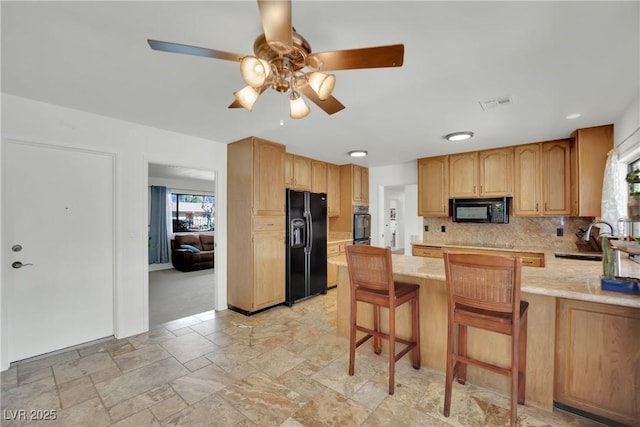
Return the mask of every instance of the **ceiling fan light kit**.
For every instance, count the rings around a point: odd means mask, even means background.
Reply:
[[[318,72],[313,72],[307,76],[309,84],[316,93],[321,100],[325,100],[330,97],[334,89],[336,80],[335,75],[329,74],[325,74]]]
[[[399,67],[403,65],[404,45],[400,44],[374,47],[313,53],[309,44],[291,25],[291,1],[257,0],[264,32],[256,38],[253,48],[255,57],[212,49],[148,39],[149,46],[155,50],[240,62],[240,74],[248,86],[234,93],[235,100],[228,108],[242,107],[250,111],[261,93],[269,88],[282,93],[290,92],[290,117],[295,118],[307,117],[310,111],[300,94],[302,94],[328,114],[333,114],[345,108],[332,94],[336,80],[335,75],[322,73],[321,71],[390,67]]]
[[[290,97],[290,117],[294,119],[300,119],[306,117],[310,113],[310,109],[306,104],[303,99],[296,91],[292,90]]]
[[[245,82],[250,86],[257,88],[262,86],[271,73],[271,67],[269,63],[262,59],[251,56],[247,56],[242,59],[240,65],[241,75]]]
[[[238,91],[234,92],[234,96],[241,106],[247,110],[251,111],[259,95],[257,91],[251,86],[247,86],[242,89]]]

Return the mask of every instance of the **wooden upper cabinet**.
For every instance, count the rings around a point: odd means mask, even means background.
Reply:
[[[576,216],[597,217],[601,216],[602,189],[608,152],[613,148],[613,124],[580,129],[571,134],[571,169],[572,215]]]
[[[286,153],[285,158],[284,176],[286,188],[294,189],[302,191],[311,191],[312,174],[311,163],[311,159],[306,157],[294,155],[290,153]]]
[[[546,142],[541,144],[541,164],[542,186],[542,215],[549,216],[571,215],[571,189],[570,144],[569,140],[560,140],[558,141]]]
[[[492,197],[509,196],[513,194],[513,147],[499,149],[480,151],[478,155],[479,169],[479,195],[482,197]]]
[[[449,192],[451,198],[496,197],[513,195],[513,147],[449,155]]]
[[[285,213],[285,194],[283,181],[284,173],[284,145],[257,140],[254,143],[253,168],[253,193],[254,197],[253,204],[253,213],[256,215],[281,215]]]
[[[294,155],[286,152],[284,159],[284,179],[285,187],[292,189],[294,188]]]
[[[340,167],[337,165],[328,163],[327,166],[327,209],[329,217],[336,217],[340,215]]]
[[[327,163],[315,160],[311,160],[311,191],[315,193],[327,193],[328,189],[327,184]]]
[[[447,217],[449,214],[448,209],[449,181],[449,160],[448,156],[435,157],[418,159],[417,163],[418,171],[418,215],[429,217]]]
[[[460,198],[477,197],[479,193],[478,176],[478,152],[467,152],[469,153],[454,154],[449,156],[449,193],[451,198]]]
[[[298,156],[294,156],[294,188],[304,191],[311,191],[311,159],[304,157]]]
[[[368,168],[356,165],[352,165],[352,200],[354,205],[368,205],[369,202],[368,195],[369,190],[368,185],[369,183]]]
[[[514,147],[515,170],[513,208],[514,215],[527,216],[558,216],[571,214],[570,171],[570,145],[568,140],[557,140],[548,142],[524,145]]]
[[[514,147],[514,183],[513,214],[523,216],[541,216],[541,168],[540,158],[541,148],[539,143],[523,145]]]

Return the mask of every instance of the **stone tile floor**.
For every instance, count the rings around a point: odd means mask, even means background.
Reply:
[[[337,337],[335,331],[336,293],[333,289],[326,295],[312,298],[290,308],[283,306],[249,317],[230,311],[203,313],[158,325],[146,333],[120,340],[112,339],[13,365],[2,374],[2,426],[133,426],[284,426],[500,426],[509,424],[507,397],[470,385],[454,387],[451,417],[442,416],[444,385],[443,374],[425,369],[413,370],[408,355],[397,363],[395,395],[387,394],[387,366],[384,356],[376,356],[365,347],[359,349],[356,358],[356,375],[347,376],[348,340]],[[519,426],[595,426],[600,424],[560,412],[548,412],[528,406],[519,406]],[[48,416],[55,420],[37,420]]]

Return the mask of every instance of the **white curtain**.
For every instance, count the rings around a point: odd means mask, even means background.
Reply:
[[[616,148],[609,151],[605,169],[602,194],[601,211],[601,219],[611,224],[616,227],[619,219],[627,216],[627,198],[628,200],[627,188],[625,179],[626,175],[626,164],[619,161]],[[620,230],[614,230],[617,235]]]

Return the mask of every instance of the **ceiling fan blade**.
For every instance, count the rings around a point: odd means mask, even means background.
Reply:
[[[312,53],[307,59],[307,64],[314,65],[314,61],[320,61],[320,71],[356,69],[367,68],[394,67],[399,67],[403,65],[404,48],[403,44],[391,45],[357,49]]]
[[[265,36],[270,47],[279,53],[287,53],[293,51],[291,8],[291,0],[258,0],[258,4]]]
[[[206,57],[217,59],[227,60],[239,62],[245,55],[243,55],[217,50],[174,43],[148,39],[147,41],[152,49],[161,51],[191,55]]]
[[[309,85],[297,89],[310,100],[330,115],[342,110],[346,107],[332,96],[325,100],[321,100],[315,92]]]

